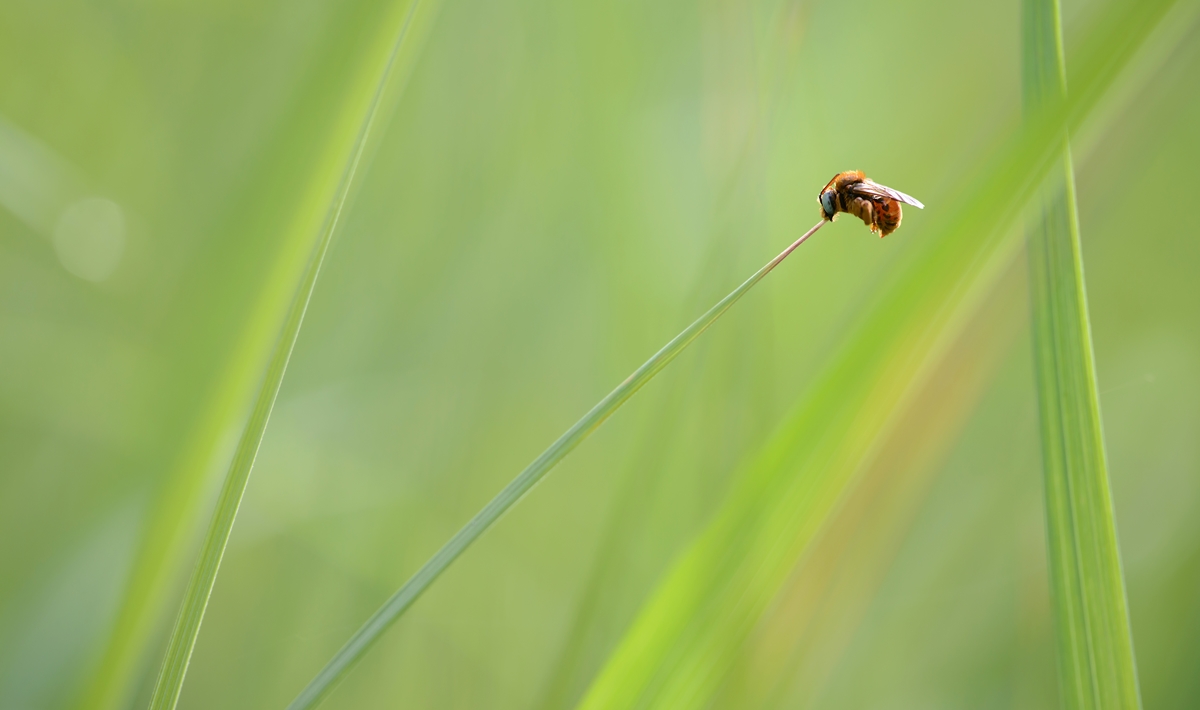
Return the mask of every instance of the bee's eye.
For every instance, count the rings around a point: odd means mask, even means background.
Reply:
[[[820,201],[823,211],[828,215],[833,215],[835,211],[833,204],[833,191],[825,191],[820,196]]]

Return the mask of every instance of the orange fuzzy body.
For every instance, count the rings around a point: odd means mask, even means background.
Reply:
[[[855,193],[855,187],[868,181],[863,171],[846,171],[836,175],[821,192],[822,197],[827,192],[833,192],[832,205],[835,211],[831,216],[822,207],[822,216],[830,222],[840,212],[851,214],[861,219],[873,232],[885,237],[896,230],[900,225],[902,218],[902,211],[899,201],[886,196],[878,195],[865,196]]]

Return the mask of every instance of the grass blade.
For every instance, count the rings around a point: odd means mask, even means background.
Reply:
[[[870,684],[880,690],[873,699],[838,695],[838,682],[857,661],[856,647],[872,647],[881,641],[872,618],[895,602],[888,578],[894,575],[914,532],[919,536],[922,519],[937,507],[935,488],[954,476],[952,457],[978,415],[988,416],[989,399],[1028,326],[1023,264],[1014,259],[933,369],[938,375],[923,384],[893,417],[897,424],[885,432],[877,454],[867,462],[824,530],[800,559],[741,650],[712,707],[748,709],[871,706],[887,694],[903,707],[903,689],[883,690],[887,682]],[[1003,484],[989,490],[993,496],[1007,489],[1024,490],[1025,478],[1003,476]],[[972,707],[961,697],[945,704],[957,707]],[[932,557],[937,554],[926,538],[923,547]]]
[[[1085,289],[1071,155],[1064,138],[1060,164],[1041,201],[1039,218],[1028,229],[1028,249],[1037,385],[1042,436],[1050,572],[1063,706],[1071,709],[1139,708],[1140,700],[1131,633],[1106,464]],[[1035,113],[1064,100],[1066,85],[1058,0],[1026,0],[1023,4],[1023,89],[1027,109]]]
[[[686,552],[645,606],[581,703],[580,708],[708,708],[753,628],[768,608],[792,569],[834,510],[843,491],[871,456],[911,390],[930,374],[931,363],[954,336],[999,269],[1017,253],[1018,241],[1005,233],[1061,156],[1061,136],[1084,120],[1169,6],[1167,2],[1120,5],[1086,45],[1078,81],[1084,90],[1025,125],[999,158],[965,189],[962,197],[936,213],[921,238],[927,245],[912,263],[897,266],[895,275],[831,365],[756,461],[750,464],[714,521]]]
[[[154,710],[170,710],[177,703],[216,577],[246,486],[323,262],[335,232],[377,116],[398,54],[418,4],[415,0],[409,6],[376,81],[337,188],[329,205],[325,224],[319,232],[308,264],[297,287],[271,355],[250,417],[242,434],[221,489],[217,504],[170,639],[150,704]]]
[[[584,440],[623,404],[665,367],[739,299],[826,223],[822,220],[804,234],[662,348],[577,422],[524,470],[461,529],[358,630],[289,706],[289,710],[298,710],[314,707],[329,693],[354,664],[464,550],[516,503],[560,461]]]

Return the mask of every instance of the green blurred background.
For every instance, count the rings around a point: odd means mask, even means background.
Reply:
[[[667,340],[817,220],[816,193],[836,171],[857,168],[926,202],[886,241],[847,218],[825,228],[613,418],[439,580],[336,691],[326,707],[569,708],[579,701],[664,575],[722,506],[732,483],[803,397],[892,272],[921,246],[922,226],[1020,123],[1019,2],[789,0],[596,2],[426,0],[407,40],[407,59],[317,287],[228,548],[180,701],[183,708],[282,708],[371,611],[532,458]],[[315,207],[306,185],[339,121],[339,108],[397,5],[379,0],[6,1],[0,5],[0,709],[78,707],[123,620],[136,558],[165,545],[160,604],[135,604],[149,621],[119,708],[144,706],[182,587],[278,325],[254,314],[282,292],[271,270],[296,251],[292,215]],[[712,708],[1057,708],[1024,264],[1018,252],[887,430],[836,510],[723,675]],[[1200,181],[1200,32],[1191,0],[1169,19],[1169,35],[1103,106],[1075,145],[1080,216],[1107,445],[1145,707],[1159,710],[1200,705],[1200,231],[1195,217]],[[1065,1],[1066,59],[1106,8],[1101,0]]]

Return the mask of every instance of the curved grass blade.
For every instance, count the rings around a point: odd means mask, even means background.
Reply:
[[[246,486],[323,262],[333,238],[381,106],[399,52],[419,3],[413,0],[404,15],[377,79],[328,210],[325,224],[319,232],[310,260],[297,287],[272,353],[250,417],[244,429],[220,492],[219,498],[168,645],[150,704],[151,710],[171,710],[177,704],[203,618]]]
[[[1028,227],[1028,252],[1036,373],[1042,440],[1050,572],[1063,706],[1079,710],[1140,708],[1138,682],[1105,455],[1086,296],[1071,155],[1064,136],[1059,167],[1043,194],[1038,219]],[[1027,111],[1036,112],[1063,101],[1067,89],[1058,0],[1025,0],[1023,7],[1023,90]]]
[[[823,527],[849,483],[875,453],[875,448],[913,388],[932,375],[931,367],[1004,264],[1017,254],[1019,243],[1007,230],[1059,158],[1062,134],[1080,125],[1170,4],[1164,2],[1120,6],[1084,48],[1078,94],[1024,126],[997,159],[950,207],[937,213],[923,238],[927,247],[906,266],[898,265],[894,276],[830,366],[757,460],[744,471],[723,509],[671,571],[646,605],[580,704],[580,708],[708,708],[752,630],[772,603],[791,570]]]
[[[789,255],[825,224],[822,220],[813,227],[668,343],[587,413],[525,469],[461,529],[358,630],[289,706],[289,710],[300,710],[314,707],[333,690],[336,684],[354,664],[464,550],[516,503],[558,463],[720,317],[727,310]]]

